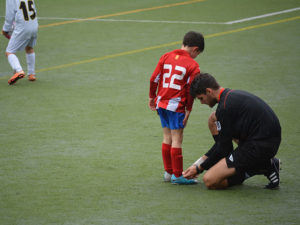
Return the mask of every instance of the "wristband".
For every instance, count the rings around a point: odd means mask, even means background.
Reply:
[[[198,174],[200,174],[204,171],[202,170],[196,165],[195,165],[197,173]]]
[[[200,157],[195,163],[194,161],[194,165],[200,166],[200,164],[202,164],[205,160],[204,161],[203,157]]]

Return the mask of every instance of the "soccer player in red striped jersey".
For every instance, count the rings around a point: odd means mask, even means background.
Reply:
[[[185,34],[181,48],[182,49],[177,49],[162,55],[150,79],[149,102],[149,108],[154,111],[156,111],[160,117],[163,132],[162,155],[165,171],[164,176],[164,180],[176,184],[193,184],[197,181],[193,179],[187,179],[182,176],[183,168],[182,146],[183,136],[183,130],[186,125],[193,106],[193,98],[189,93],[190,84],[196,75],[200,73],[200,69],[198,63],[194,60],[204,49],[204,36],[200,33],[192,31]]]

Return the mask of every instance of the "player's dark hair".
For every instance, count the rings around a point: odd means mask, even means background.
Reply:
[[[195,77],[191,84],[190,89],[190,93],[193,98],[194,98],[198,95],[202,94],[206,94],[206,89],[209,88],[216,90],[220,88],[219,84],[218,83],[214,77],[208,73],[201,73]]]
[[[189,31],[189,32],[185,34],[183,41],[183,45],[185,46],[194,47],[194,46],[198,47],[200,52],[203,52],[205,46],[204,42],[204,38],[202,34],[194,31]]]

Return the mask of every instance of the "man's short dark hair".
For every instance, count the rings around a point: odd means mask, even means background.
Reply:
[[[206,94],[206,89],[209,88],[216,90],[220,88],[219,84],[218,83],[214,77],[208,73],[201,73],[195,77],[191,84],[190,91],[191,96],[194,98],[198,95],[202,94]]]
[[[200,52],[203,52],[205,46],[204,42],[204,38],[202,34],[194,31],[190,31],[184,35],[183,44],[184,46],[195,47],[195,46],[198,47]]]

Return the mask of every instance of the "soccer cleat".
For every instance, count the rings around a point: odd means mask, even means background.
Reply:
[[[171,183],[174,184],[186,184],[184,185],[192,184],[196,184],[198,183],[197,180],[193,179],[187,179],[182,176],[178,177],[177,177],[173,174],[171,178]]]
[[[265,186],[266,189],[275,189],[279,187],[280,180],[279,176],[280,164],[281,164],[280,159],[278,159],[274,157],[274,158],[271,159],[271,170],[266,174],[264,175],[269,179],[270,183]]]
[[[21,71],[16,73],[8,80],[8,84],[10,85],[14,85],[12,84],[16,83],[17,80],[24,78],[25,74],[24,75],[24,71]]]
[[[31,74],[29,75],[28,76],[28,80],[31,81],[35,81],[36,79],[35,74]]]
[[[163,178],[164,182],[171,182],[171,179],[172,175],[165,171],[164,174]]]

